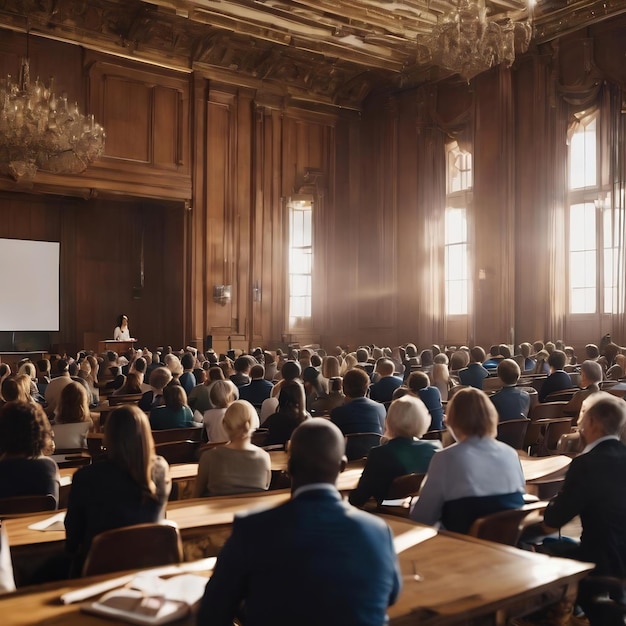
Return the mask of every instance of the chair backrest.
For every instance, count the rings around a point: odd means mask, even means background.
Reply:
[[[551,420],[547,423],[544,435],[544,444],[548,452],[555,453],[557,452],[558,442],[562,435],[571,433],[572,423],[572,418],[557,418]]]
[[[394,500],[412,497],[419,495],[419,491],[425,475],[424,473],[412,473],[396,477],[390,485],[387,495],[385,499],[390,500]]]
[[[371,448],[380,445],[381,435],[378,433],[366,432],[364,433],[353,433],[345,435],[346,443],[346,455],[349,461],[365,457]]]
[[[117,406],[124,404],[137,404],[141,399],[143,394],[121,394],[119,395],[108,395],[108,402],[110,407]]]
[[[157,430],[153,430],[152,433],[155,444],[188,440],[193,441],[201,441],[204,429],[203,426],[195,426],[191,427],[187,427],[170,429]]]
[[[173,441],[156,444],[155,449],[156,454],[164,457],[168,464],[192,463],[197,461],[200,448],[202,444],[200,441],[183,440],[185,441]]]
[[[251,439],[251,443],[257,446],[262,447],[267,439],[268,429],[264,428],[259,428],[252,433]]]
[[[554,478],[540,479],[527,483],[527,492],[537,497],[541,500],[549,500],[558,494],[561,489],[565,479],[564,475]]]
[[[442,441],[444,433],[448,431],[445,429],[441,430],[432,430],[428,431],[422,435],[421,440],[435,440]]]
[[[546,397],[546,401],[549,402],[565,401],[567,402],[581,389],[577,388],[572,388],[563,390],[551,393]]]
[[[512,509],[501,511],[476,519],[470,528],[468,535],[475,537],[512,546],[517,545],[524,528],[532,523],[539,522],[542,518],[542,514],[547,506],[547,502],[535,502],[524,506],[518,509]]]
[[[506,420],[498,423],[497,432],[497,439],[518,450],[524,449],[524,443],[526,434],[530,420],[524,417],[516,419]]]
[[[529,415],[530,419],[534,421],[539,419],[550,418],[559,418],[564,416],[563,411],[568,402],[560,401],[558,402],[549,402],[539,403],[533,407]]]
[[[503,384],[500,378],[496,376],[490,376],[483,380],[483,390],[485,393],[494,392],[502,388]]]
[[[16,515],[29,514],[57,509],[57,502],[51,494],[45,495],[14,496],[12,497],[0,498],[0,515]]]
[[[140,524],[106,531],[94,537],[82,571],[82,576],[90,576],[125,570],[159,566],[178,563],[182,562],[183,552],[181,538],[177,525],[173,522],[165,520],[163,522]]]

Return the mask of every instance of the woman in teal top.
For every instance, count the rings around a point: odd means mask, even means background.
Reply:
[[[150,412],[150,425],[153,430],[158,430],[188,427],[201,424],[194,423],[193,414],[187,403],[187,396],[185,391],[178,381],[173,381],[164,388],[163,393],[164,405],[153,408]]]
[[[357,488],[351,492],[349,499],[351,504],[362,507],[371,496],[379,503],[384,500],[394,479],[400,476],[413,473],[426,473],[431,459],[441,447],[440,441],[418,439],[427,432],[431,421],[431,417],[424,403],[416,397],[406,395],[393,401],[387,413],[385,436],[390,440],[386,444],[372,448],[368,455],[365,467]]]

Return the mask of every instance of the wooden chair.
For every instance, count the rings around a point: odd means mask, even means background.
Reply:
[[[90,433],[87,438],[87,449],[92,458],[92,462],[100,460],[106,457],[106,449],[103,444],[103,434],[99,433]]]
[[[432,430],[428,431],[422,435],[421,439],[426,440],[435,440],[442,441],[444,434],[448,432],[445,428],[441,430]]]
[[[268,429],[264,428],[258,428],[252,435],[251,439],[251,443],[257,446],[262,447],[267,439]]]
[[[19,496],[0,498],[0,515],[23,515],[46,511],[56,510],[57,506],[57,502],[51,494],[45,495]]]
[[[201,443],[200,441],[184,440],[182,441],[173,441],[156,444],[155,449],[156,454],[164,457],[168,464],[193,463],[197,461]]]
[[[483,380],[483,391],[486,393],[494,392],[502,388],[503,384],[501,379],[496,376],[490,376]]]
[[[570,434],[572,429],[572,418],[554,418],[556,419],[549,420],[544,431],[544,445],[548,454],[557,454],[558,445],[561,435]]]
[[[572,418],[568,417],[561,417],[557,418],[550,418],[535,420],[531,421],[528,428],[524,445],[530,449],[530,454],[534,456],[545,456],[557,453],[558,442],[560,437],[571,432]]]
[[[169,429],[159,430],[153,430],[152,433],[155,444],[170,442],[190,440],[201,442],[204,429],[201,425],[196,427],[189,427]]]
[[[535,406],[533,408],[529,415],[530,419],[533,421],[546,418],[559,418],[564,417],[563,410],[567,403],[566,401],[559,401],[555,402],[549,402],[539,403]]]
[[[512,546],[516,546],[525,527],[541,521],[543,512],[549,503],[541,501],[525,505],[521,508],[502,511],[476,519],[469,530],[468,535],[482,539]]]
[[[579,391],[580,389],[576,387],[551,393],[546,398],[546,402],[558,402],[563,401],[567,402],[573,397],[575,393]]]
[[[378,433],[367,432],[363,433],[353,433],[345,435],[346,445],[346,455],[349,461],[361,458],[366,457],[371,448],[380,445],[381,435]]]
[[[419,493],[425,474],[412,473],[396,477],[393,481],[388,491],[385,501],[377,506],[377,512],[401,516],[402,517],[408,517],[413,500]]]
[[[508,420],[499,422],[497,429],[497,439],[518,450],[523,450],[526,434],[530,420],[524,417],[521,418]]]
[[[82,576],[90,576],[125,570],[153,567],[164,565],[182,563],[183,555],[182,542],[177,525],[173,522],[165,520],[163,522],[140,524],[106,531],[94,537],[82,571]]]
[[[124,394],[120,395],[109,395],[108,400],[109,406],[112,407],[121,405],[126,404],[137,404],[141,399],[143,394]]]
[[[549,500],[558,494],[562,487],[565,478],[563,475],[555,478],[540,479],[527,483],[527,491],[530,492],[540,500]]]

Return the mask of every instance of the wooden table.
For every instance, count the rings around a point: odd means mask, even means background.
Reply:
[[[504,624],[508,618],[522,615],[540,607],[575,598],[577,581],[593,567],[589,564],[541,555],[448,533],[438,533],[433,529],[399,518],[387,517],[387,521],[392,529],[404,579],[402,591],[396,604],[388,610],[392,625],[446,626],[485,623]],[[61,605],[58,600],[61,594],[78,589],[91,583],[119,576],[118,574],[25,588],[0,599],[0,608],[3,626],[28,626],[35,624],[74,626],[103,626],[122,623],[81,613],[77,604]],[[196,622],[191,617],[176,624],[191,626]],[[424,578],[420,583],[412,579],[415,570]],[[274,494],[276,504],[280,494]],[[200,562],[200,570],[207,563]]]

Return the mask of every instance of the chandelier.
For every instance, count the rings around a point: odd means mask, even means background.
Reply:
[[[79,173],[84,171],[90,163],[103,154],[105,137],[104,128],[95,122],[93,115],[87,117],[79,112],[78,103],[68,104],[67,96],[57,97],[54,92],[54,78],[50,82],[50,86],[46,87],[37,79],[34,84],[30,82],[29,59],[23,59],[18,83],[13,82],[10,75],[0,81],[0,174],[10,176],[16,181],[33,179],[38,169],[54,173]]]
[[[429,35],[419,39],[417,44],[425,47],[429,54],[428,60],[463,77],[467,81],[494,66],[503,63],[509,68],[515,59],[516,52],[526,52],[532,35],[532,22],[530,13],[524,20],[514,21],[509,18],[488,17],[484,0],[455,0],[456,7],[443,15]]]

